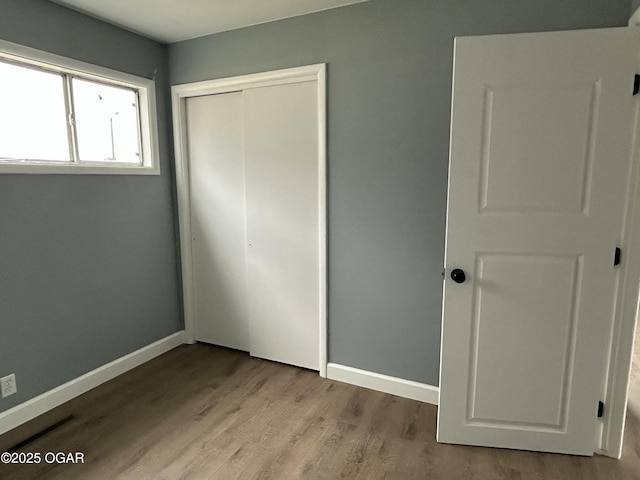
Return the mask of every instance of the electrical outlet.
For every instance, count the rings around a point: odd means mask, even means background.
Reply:
[[[10,374],[10,375],[0,378],[1,394],[2,398],[4,398],[17,393],[17,386],[16,381],[15,374]]]

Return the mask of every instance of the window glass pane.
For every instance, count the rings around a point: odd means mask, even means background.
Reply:
[[[79,161],[91,161],[127,163],[141,164],[138,119],[137,94],[132,90],[126,88],[106,85],[73,77],[72,86]]]
[[[0,62],[0,159],[51,161],[69,161],[70,157],[66,117],[63,76],[32,68],[18,66],[10,63]]]

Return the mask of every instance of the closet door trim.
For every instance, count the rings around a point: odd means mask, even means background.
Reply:
[[[326,64],[311,65],[266,72],[209,80],[172,86],[172,98],[176,179],[179,223],[185,330],[185,340],[189,343],[195,343],[194,287],[192,245],[189,169],[189,158],[187,144],[186,99],[192,97],[233,92],[268,86],[315,81],[317,86],[318,138],[318,219],[319,299],[319,372],[322,377],[326,377],[327,354],[327,238],[326,215]]]

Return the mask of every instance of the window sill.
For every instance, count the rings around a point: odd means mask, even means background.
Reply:
[[[20,163],[0,163],[0,174],[85,174],[108,175],[160,175],[160,170],[159,166],[121,165],[94,163],[96,164],[63,164],[57,163],[53,164],[49,162],[22,162]]]

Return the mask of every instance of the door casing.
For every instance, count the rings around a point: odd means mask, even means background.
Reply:
[[[311,81],[315,81],[317,86],[318,138],[318,214],[319,303],[319,372],[321,377],[326,377],[327,354],[327,259],[326,196],[326,63],[306,66],[197,82],[171,86],[172,96],[176,180],[179,222],[185,329],[185,342],[195,343],[194,289],[191,218],[188,145],[187,140],[186,98],[226,93],[254,88]]]
[[[621,457],[628,399],[628,389],[635,334],[637,326],[638,308],[640,297],[640,144],[640,95],[632,97],[630,93],[629,101],[635,102],[635,121],[634,130],[635,134],[624,221],[624,230],[621,247],[622,251],[620,266],[622,269],[611,330],[612,334],[609,343],[608,363],[602,387],[605,407],[595,453],[617,458]],[[637,69],[640,74],[640,43],[638,43]]]

